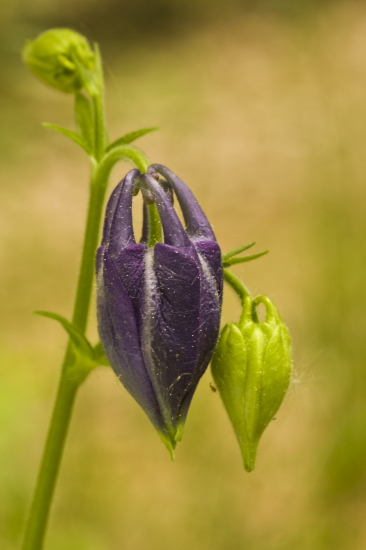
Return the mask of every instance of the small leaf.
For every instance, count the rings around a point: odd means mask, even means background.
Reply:
[[[238,264],[251,261],[256,259],[265,255],[270,251],[268,250],[254,255],[235,258],[230,258],[226,260],[223,261],[223,267],[226,268],[236,264]]]
[[[247,250],[252,247],[256,244],[256,241],[255,241],[251,243],[250,244],[239,247],[222,255],[222,257],[223,261],[224,261],[242,252]]]
[[[85,95],[79,92],[75,94],[75,115],[76,125],[82,137],[87,144],[90,151],[93,151],[94,147],[94,123],[92,106],[89,100],[85,96]]]
[[[106,151],[109,151],[115,147],[131,143],[140,137],[141,137],[149,133],[161,129],[158,127],[150,127],[152,128],[147,128],[138,130],[124,135],[113,142],[107,147]]]
[[[99,343],[95,345],[93,349],[94,353],[94,360],[100,365],[106,366],[110,366],[110,364],[105,353],[101,343],[100,341]]]
[[[86,151],[89,156],[91,153],[88,144],[84,139],[84,138],[74,132],[71,131],[62,127],[47,123],[43,123],[42,125],[47,128],[49,128],[64,135],[69,138],[76,143]]]
[[[94,351],[91,345],[82,332],[66,319],[60,315],[51,312],[43,311],[34,311],[35,314],[50,318],[55,320],[59,322],[63,327],[69,335],[72,342],[77,352],[81,353],[81,355],[90,360],[94,360]]]

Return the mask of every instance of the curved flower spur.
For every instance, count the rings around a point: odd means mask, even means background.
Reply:
[[[188,187],[165,166],[154,164],[143,174],[138,170],[131,170],[113,192],[107,207],[102,245],[97,254],[97,307],[99,332],[104,349],[112,367],[122,383],[147,414],[172,456],[177,441],[181,439],[189,406],[198,382],[208,366],[218,338],[222,297],[222,266],[221,253],[210,224]],[[151,249],[147,245],[148,223],[145,215],[141,242],[136,244],[132,222],[132,197],[137,186],[142,189],[144,200],[156,202],[165,238]],[[172,190],[175,194],[181,207],[186,226],[185,230],[172,205]],[[166,178],[159,181],[159,174]]]

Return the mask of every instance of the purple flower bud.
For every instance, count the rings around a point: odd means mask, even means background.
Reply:
[[[150,167],[147,174],[142,175],[138,170],[131,170],[113,192],[107,207],[102,245],[97,254],[97,305],[99,333],[106,354],[114,370],[126,388],[144,410],[171,453],[181,436],[189,406],[195,390],[211,359],[218,337],[222,296],[222,268],[221,253],[210,224],[188,187],[166,167],[157,164]],[[144,188],[145,195],[153,199],[157,205],[164,233],[164,242],[149,248],[146,244],[146,225],[143,230],[142,242],[136,244],[132,223],[132,196],[138,184]],[[186,225],[184,229],[172,204],[172,189],[180,205]],[[157,182],[157,172],[165,179]]]

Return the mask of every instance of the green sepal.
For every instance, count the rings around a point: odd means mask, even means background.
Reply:
[[[291,342],[289,333],[287,328],[284,324],[280,324],[275,328],[267,345],[265,350],[263,362],[263,371],[261,388],[262,392],[262,405],[258,422],[261,435],[266,427],[276,414],[283,400],[289,386],[290,382],[292,366],[291,359]]]
[[[270,251],[268,250],[257,254],[236,258],[229,258],[225,260],[223,260],[223,267],[226,268],[236,264],[238,264],[251,261],[256,259],[265,255]]]
[[[44,123],[42,124],[45,128],[49,128],[67,137],[76,143],[89,155],[93,152],[90,149],[88,144],[83,137],[78,134],[74,132],[59,126],[48,123]]]
[[[93,347],[95,361],[98,362],[99,365],[104,366],[110,366],[110,364],[102,346],[101,342],[99,342]]]
[[[175,451],[175,445],[172,441],[170,437],[159,431],[158,430],[158,434],[169,453],[171,460],[174,461],[175,459],[175,454],[174,449]]]
[[[87,145],[89,151],[94,151],[94,134],[93,130],[94,126],[94,117],[93,112],[92,105],[85,95],[80,92],[75,94],[75,122],[80,134],[84,141]]]
[[[231,323],[224,326],[219,338],[211,363],[212,374],[216,385],[237,437],[243,457],[248,444],[246,435],[245,420],[245,387],[247,371],[247,350],[242,333],[235,323]]]
[[[107,152],[114,148],[119,146],[121,145],[125,145],[131,143],[137,139],[151,132],[156,131],[160,129],[159,127],[149,127],[151,128],[146,128],[131,132],[117,139],[110,144],[106,149]]]
[[[100,349],[102,345],[98,344],[93,348],[93,347],[82,332],[65,318],[58,314],[45,311],[34,311],[35,314],[49,318],[58,321],[69,335],[74,355],[74,361],[67,371],[68,376],[77,379],[80,384],[93,369],[99,366],[107,364]]]

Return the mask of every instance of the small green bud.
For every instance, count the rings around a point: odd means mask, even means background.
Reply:
[[[261,296],[253,300],[246,295],[243,305],[243,312],[239,323],[229,323],[222,330],[212,361],[212,374],[236,434],[241,449],[245,469],[249,472],[253,470],[259,441],[265,429],[273,418],[282,402],[289,385],[291,372],[291,345],[289,333],[276,308],[268,298]],[[264,322],[259,322],[256,309],[261,302],[266,306],[266,318]]]
[[[83,87],[88,86],[90,79],[90,72],[94,70],[95,66],[95,56],[85,38],[77,32],[67,29],[51,29],[41,34],[34,40],[28,40],[25,45],[22,53],[23,59],[35,76],[45,82],[49,85],[65,93],[75,93]]]

